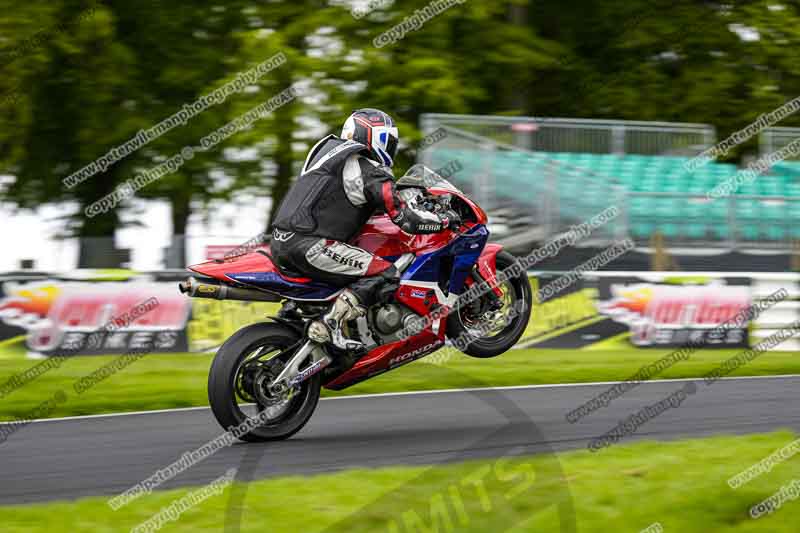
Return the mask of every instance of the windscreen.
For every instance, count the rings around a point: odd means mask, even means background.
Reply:
[[[448,190],[462,194],[461,191],[450,182],[429,168],[422,164],[416,164],[407,171],[405,175],[398,180],[397,185],[402,186],[433,188],[439,188]]]

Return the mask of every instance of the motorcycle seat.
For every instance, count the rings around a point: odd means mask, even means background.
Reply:
[[[313,280],[307,277],[299,276],[295,273],[284,267],[280,267],[268,251],[262,249],[257,251],[265,256],[274,268],[274,271],[283,279],[292,283],[311,283]]]

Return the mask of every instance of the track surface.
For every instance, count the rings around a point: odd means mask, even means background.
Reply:
[[[161,488],[205,484],[240,463],[246,450],[248,477],[259,478],[278,475],[322,473],[353,467],[371,467],[399,464],[435,464],[449,461],[585,447],[589,440],[612,429],[621,420],[645,406],[659,401],[686,385],[687,381],[645,383],[575,424],[567,423],[564,414],[606,389],[608,385],[563,386],[391,395],[323,400],[307,427],[289,441],[263,444],[238,444],[221,450],[164,484]],[[222,433],[207,408],[143,414],[36,422],[18,431],[0,446],[0,504],[72,499],[93,495],[116,495]],[[686,436],[762,432],[783,428],[800,430],[800,377],[723,380],[709,387],[697,380],[697,393],[687,398],[679,408],[671,409],[639,428],[635,436],[622,441],[644,438],[665,440]]]

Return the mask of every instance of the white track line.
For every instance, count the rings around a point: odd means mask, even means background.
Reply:
[[[352,395],[324,398],[319,401],[325,401],[359,399],[382,397],[420,395],[490,391],[504,391],[534,389],[546,389],[579,387],[608,386],[615,385],[625,381],[605,381],[601,382],[569,383],[563,384],[545,384],[510,386],[494,387],[483,387],[416,391],[394,392]],[[35,423],[69,421],[87,419],[168,413],[176,413],[199,410],[210,410],[209,406],[192,407],[126,412],[76,416],[55,418],[36,419],[25,422]],[[732,381],[800,378],[800,374],[730,377],[719,378],[718,381]],[[641,382],[638,386],[703,380],[703,376],[702,377],[684,378],[658,379]],[[6,425],[20,423],[12,421],[0,422],[0,425]]]

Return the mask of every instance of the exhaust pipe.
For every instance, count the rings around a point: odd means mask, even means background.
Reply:
[[[256,301],[269,302],[280,302],[283,298],[276,294],[271,293],[255,289],[241,288],[226,285],[217,280],[209,279],[198,280],[193,277],[189,277],[186,281],[179,283],[179,289],[182,294],[186,294],[190,297],[223,300]]]

